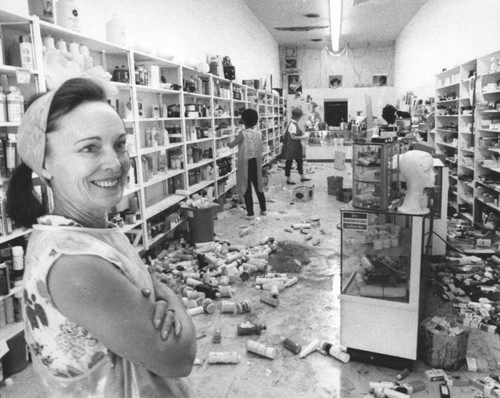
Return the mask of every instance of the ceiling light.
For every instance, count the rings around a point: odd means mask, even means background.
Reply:
[[[342,0],[329,0],[330,4],[330,31],[331,39],[332,51],[336,52],[339,51],[340,45],[341,20],[342,14]]]

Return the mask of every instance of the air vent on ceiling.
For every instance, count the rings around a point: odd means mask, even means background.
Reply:
[[[309,18],[319,18],[320,16],[319,14],[315,13],[309,13],[304,15],[306,16],[304,17]]]
[[[322,40],[323,39],[316,38],[315,39],[311,39],[312,42],[321,42]]]
[[[275,27],[274,29],[281,31],[288,31],[303,32],[320,29],[325,29],[330,27],[328,26],[302,26],[298,27]]]

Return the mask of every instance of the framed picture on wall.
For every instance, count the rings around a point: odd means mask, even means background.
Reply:
[[[329,88],[337,88],[342,86],[342,75],[330,75],[329,78]]]
[[[294,94],[301,93],[302,91],[302,84],[300,75],[294,74],[296,75],[288,75],[288,93],[290,94]]]
[[[286,58],[285,61],[285,71],[287,74],[294,73],[296,74],[298,72],[297,63],[297,59],[295,58]]]
[[[373,75],[372,86],[387,86],[387,83],[388,79],[386,74],[376,74],[378,75]]]
[[[294,46],[288,46],[287,48],[286,46],[285,54],[286,58],[296,58],[297,56],[297,48]]]

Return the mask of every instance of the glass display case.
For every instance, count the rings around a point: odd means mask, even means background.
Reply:
[[[399,160],[397,156],[399,153],[399,141],[388,143],[353,143],[353,195],[352,206],[364,209],[387,210],[391,202],[399,191]]]
[[[418,329],[421,296],[421,263],[430,227],[430,219],[425,216],[408,215],[395,212],[386,212],[354,210],[341,210],[341,337],[341,344],[349,348],[416,360]]]

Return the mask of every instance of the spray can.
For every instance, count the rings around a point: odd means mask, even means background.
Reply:
[[[261,334],[261,331],[266,329],[266,325],[262,324],[253,324],[253,323],[246,321],[248,322],[240,323],[237,327],[237,333],[239,336],[244,335],[250,335],[254,334],[259,335]]]
[[[274,347],[269,347],[263,344],[259,343],[258,342],[249,340],[246,344],[246,350],[248,351],[259,355],[270,359],[274,359],[276,357],[277,351]]]

